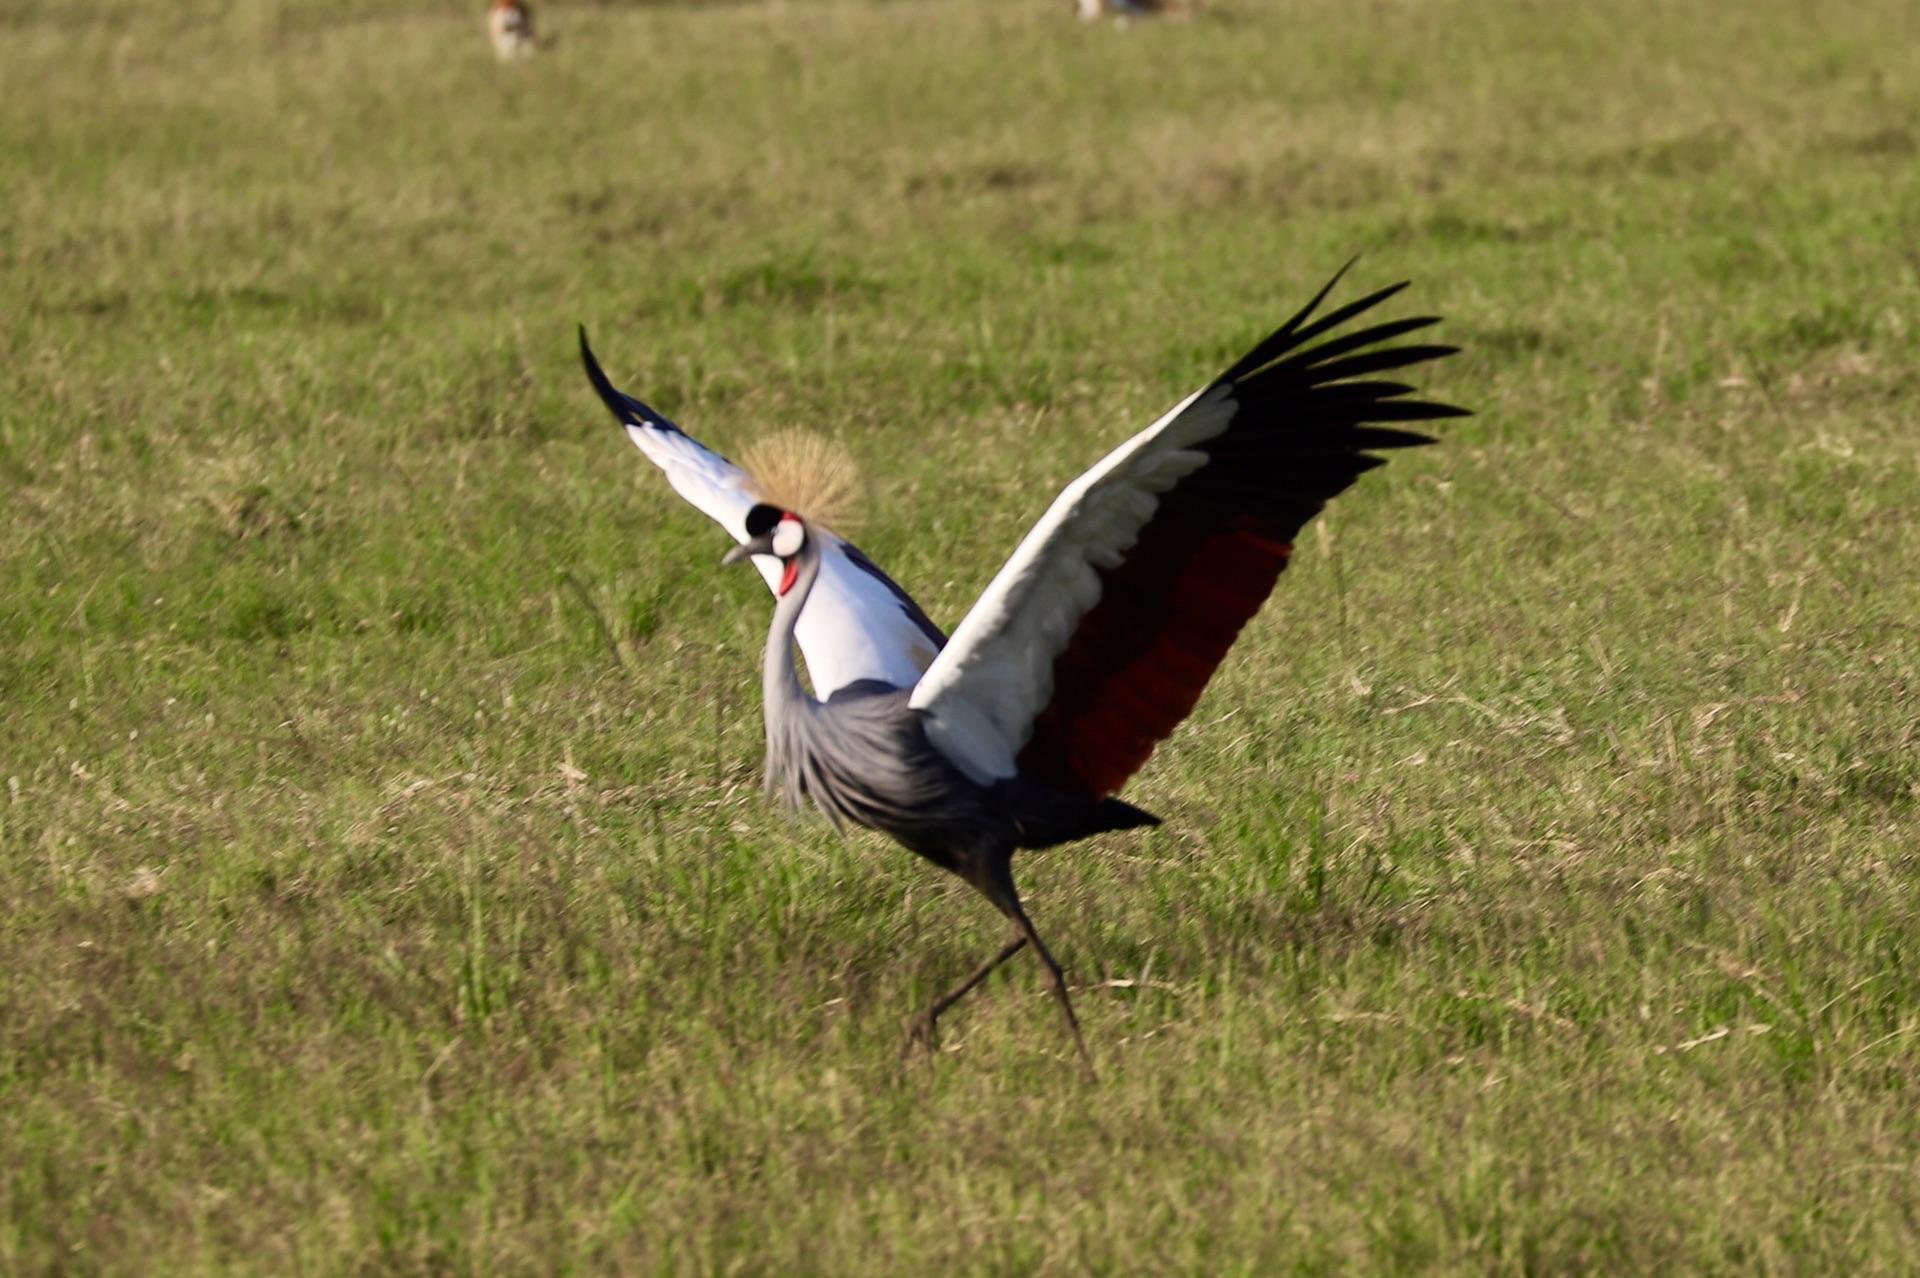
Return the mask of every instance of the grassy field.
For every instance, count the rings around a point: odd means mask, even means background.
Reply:
[[[0,1271],[9,1274],[1911,1273],[1920,1238],[1920,55],[1905,0],[1734,6],[1703,0],[1221,0],[1190,25],[1080,26],[1064,0],[790,0],[718,5],[546,4],[541,56],[501,69],[465,0],[25,0],[0,10],[0,489]],[[1479,413],[1340,499],[1190,719],[1125,793],[1168,824],[1020,862],[1037,923],[1068,967],[1101,1082],[1088,1087],[1028,959],[953,1013],[937,1060],[899,1067],[900,1021],[996,944],[1001,925],[968,890],[884,841],[786,817],[761,796],[758,673],[768,595],[616,432],[579,373],[572,333],[584,320],[614,377],[723,449],[798,423],[844,439],[872,481],[862,542],[949,629],[1060,485],[1261,336],[1356,252],[1352,291],[1414,277],[1400,313],[1439,312],[1463,353],[1428,384]]]

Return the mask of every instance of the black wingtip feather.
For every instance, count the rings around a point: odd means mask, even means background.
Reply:
[[[1314,381],[1324,383],[1405,367],[1449,356],[1458,352],[1459,348],[1453,346],[1416,344],[1389,348],[1349,356],[1311,369]]]
[[[1365,418],[1370,421],[1418,421],[1463,418],[1473,416],[1472,411],[1457,406],[1426,401],[1394,401],[1368,407]]]
[[[1387,322],[1334,338],[1308,349],[1301,350],[1273,364],[1274,369],[1314,370],[1340,356],[1427,328],[1439,322],[1439,317],[1425,316]]]
[[[595,357],[589,345],[584,324],[579,324],[579,337],[581,356],[587,376],[599,396],[620,423],[626,426],[652,426],[678,433],[679,429],[674,423],[642,402],[620,391],[614,387]]]
[[[1362,314],[1410,287],[1411,281],[1402,281],[1383,288],[1336,309],[1293,335],[1293,346],[1298,347]]]
[[[1413,432],[1382,427],[1364,426],[1351,429],[1345,436],[1345,441],[1350,448],[1358,450],[1386,449],[1427,446],[1438,442],[1433,437]]]
[[[1372,406],[1414,393],[1418,388],[1409,384],[1387,381],[1347,382],[1319,388],[1321,402],[1329,405]]]
[[[1217,379],[1220,382],[1232,382],[1272,361],[1298,341],[1296,331],[1314,312],[1358,260],[1357,255],[1343,265],[1312,299],[1284,324],[1256,346]],[[1401,284],[1388,292],[1397,291]]]
[[[1380,289],[1344,305],[1309,324],[1305,323],[1357,259],[1350,260],[1305,307],[1218,377],[1218,383],[1238,382],[1258,373],[1310,341],[1386,301],[1410,286],[1411,281],[1402,281]],[[1317,349],[1326,352],[1321,358],[1380,341],[1439,322],[1439,317],[1418,317],[1410,320],[1394,321],[1340,338]],[[1312,352],[1304,352],[1294,358],[1303,363],[1315,362]]]
[[[596,358],[590,346],[584,322],[578,326],[580,352],[585,371],[596,392],[617,419],[624,424],[637,424],[631,412],[624,403],[625,397],[614,387]]]

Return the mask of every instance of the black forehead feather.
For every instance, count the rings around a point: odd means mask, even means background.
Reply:
[[[758,537],[770,531],[779,523],[783,513],[780,508],[763,503],[755,504],[748,512],[745,521],[745,529],[749,538]]]

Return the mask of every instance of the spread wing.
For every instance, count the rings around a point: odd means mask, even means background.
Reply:
[[[1099,797],[1118,789],[1191,709],[1240,631],[1272,591],[1301,527],[1366,470],[1383,463],[1363,451],[1431,443],[1428,437],[1381,425],[1467,415],[1452,406],[1404,398],[1414,387],[1367,377],[1454,353],[1453,346],[1380,344],[1438,321],[1427,317],[1382,323],[1309,344],[1400,291],[1401,283],[1312,320],[1331,282],[1299,314],[1211,383],[1066,487],[988,587],[911,694],[938,749],[982,785],[1024,772]]]
[[[945,637],[904,590],[851,543],[824,529],[814,530],[822,552],[822,568],[797,625],[796,636],[817,696],[824,700],[835,691],[859,680],[876,680],[901,688],[914,686],[945,642]],[[720,525],[739,543],[747,542],[745,515],[758,499],[748,473],[695,440],[662,415],[614,387],[591,353],[583,327],[580,336],[582,360],[593,386],[640,450],[662,470],[673,489]],[[777,559],[757,555],[753,562],[772,590],[781,576]]]

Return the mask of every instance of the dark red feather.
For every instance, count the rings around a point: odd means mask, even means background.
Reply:
[[[1050,781],[1103,796],[1114,791],[1146,761],[1153,749],[1189,713],[1247,620],[1259,610],[1287,562],[1292,546],[1263,537],[1250,527],[1215,531],[1192,519],[1156,518],[1120,566],[1103,573],[1102,599],[1086,614],[1054,666],[1054,692],[1019,760],[1022,767]]]

